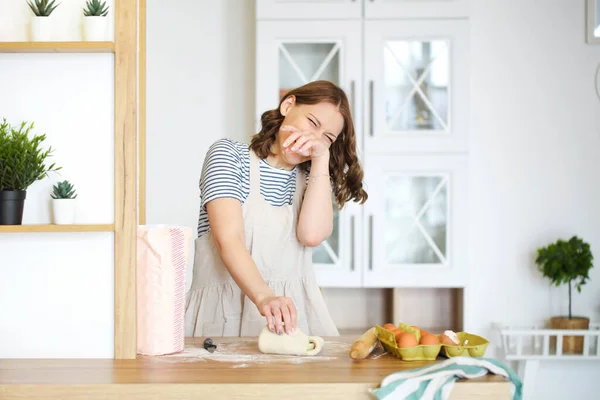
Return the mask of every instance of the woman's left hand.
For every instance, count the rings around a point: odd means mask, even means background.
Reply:
[[[320,157],[327,153],[331,144],[331,143],[328,137],[318,132],[301,130],[292,126],[284,125],[279,129],[283,131],[291,132],[290,136],[282,144],[286,152],[295,152],[313,159]]]

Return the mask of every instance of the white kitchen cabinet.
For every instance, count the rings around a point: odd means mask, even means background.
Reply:
[[[256,30],[256,123],[259,130],[260,116],[264,111],[277,107],[282,96],[290,89],[318,79],[330,80],[345,89],[351,103],[360,159],[365,171],[365,184],[369,197],[365,205],[350,203],[340,212],[335,212],[334,231],[331,237],[312,251],[317,280],[322,287],[414,288],[466,288],[468,275],[467,208],[468,189],[467,180],[469,92],[468,76],[469,52],[468,19],[454,18],[465,13],[451,14],[468,3],[459,0],[435,1],[299,1],[258,0]],[[350,14],[343,17],[333,8],[350,10],[356,2],[370,18]],[[384,6],[388,7],[387,20],[379,20]],[[301,11],[301,6],[311,11]]]
[[[256,0],[256,16],[258,20],[275,19],[281,19],[326,20],[347,19],[361,19],[363,10],[363,0]]]
[[[461,20],[414,20],[408,21],[366,21],[364,37],[365,45],[365,75],[363,86],[365,94],[365,152],[447,152],[466,151],[468,147],[469,102],[468,87],[468,22]]]
[[[467,155],[406,155],[396,156],[388,155],[374,156],[366,155],[367,166],[365,180],[369,188],[370,197],[364,208],[365,216],[364,247],[369,250],[364,252],[364,287],[464,287],[468,278],[467,228],[468,206]]]
[[[400,19],[423,18],[465,18],[469,16],[469,0],[256,0],[256,19],[261,20],[293,19],[298,20],[320,20],[359,19],[363,18],[370,19]]]
[[[343,88],[349,97],[355,124],[361,127],[360,104],[356,102],[361,96],[362,59],[361,55],[362,29],[360,21],[312,21],[308,30],[306,22],[294,21],[261,21],[257,23],[256,70],[256,115],[257,129],[260,129],[260,115],[265,111],[278,107],[281,97],[289,90],[312,81],[323,79],[331,81]],[[333,235],[313,250],[313,259],[318,280],[322,286],[333,287],[357,287],[361,285],[362,272],[357,261],[361,258],[360,236],[355,233],[361,231],[362,217],[360,207],[354,204],[347,204],[342,211],[335,211]],[[362,142],[359,128],[357,140]]]
[[[364,16],[368,19],[394,19],[417,18],[464,18],[469,16],[469,0],[364,0]]]

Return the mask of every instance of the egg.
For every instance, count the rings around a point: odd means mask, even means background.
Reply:
[[[427,335],[431,333],[417,326],[410,326],[412,327],[418,330],[419,330],[421,337],[425,335]]]
[[[426,334],[422,336],[420,342],[421,345],[435,345],[440,344],[440,341],[437,336],[436,336],[432,334]]]
[[[387,330],[393,331],[397,330],[397,328],[394,324],[390,323],[387,323],[382,326],[382,327]]]
[[[395,340],[398,345],[401,335],[405,333],[404,331],[400,330],[396,330],[392,332],[394,333]]]
[[[459,340],[454,332],[450,330],[446,330],[443,334],[440,335],[440,339],[441,343],[447,345],[454,346],[459,344]]]
[[[412,333],[406,332],[400,332],[400,334],[396,336],[399,349],[400,348],[404,348],[416,346],[418,345],[418,342],[416,338]]]

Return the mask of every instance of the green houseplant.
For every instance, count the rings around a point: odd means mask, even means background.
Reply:
[[[52,194],[51,192],[52,203],[53,219],[55,224],[73,224],[75,221],[75,201],[77,195],[73,185],[69,181],[65,180],[54,184]]]
[[[55,0],[27,0],[27,3],[34,15],[31,24],[31,35],[33,41],[52,41],[52,22],[50,17],[53,12],[61,3],[55,4]]]
[[[42,149],[42,143],[46,138],[45,134],[30,137],[30,133],[34,126],[33,122],[29,124],[23,121],[18,128],[11,126],[4,118],[0,128],[0,225],[21,225],[27,188],[37,181],[45,178],[49,172],[61,170],[53,163],[47,166],[46,162],[53,151],[51,147],[47,149]]]
[[[106,41],[106,38],[108,26],[108,21],[107,17],[109,8],[106,3],[99,0],[87,0],[84,9],[83,7],[84,25],[84,29],[85,39],[88,41]]]
[[[556,286],[568,284],[568,316],[553,316],[550,321],[550,329],[589,329],[589,317],[573,316],[572,311],[572,288],[575,287],[579,293],[589,279],[589,272],[593,265],[593,256],[590,245],[577,236],[573,236],[568,240],[559,239],[555,242],[537,250],[537,257],[535,261],[540,272]],[[583,337],[565,336],[563,342],[563,352],[581,353],[583,349]]]

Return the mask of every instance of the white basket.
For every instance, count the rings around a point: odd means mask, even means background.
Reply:
[[[553,359],[576,360],[600,360],[600,323],[590,323],[589,330],[551,329],[547,329],[543,326],[523,327],[500,326],[499,329],[504,353],[507,360],[538,360]],[[582,354],[564,354],[562,350],[563,336],[584,336],[584,346]],[[555,348],[550,345],[551,337],[557,338]]]

